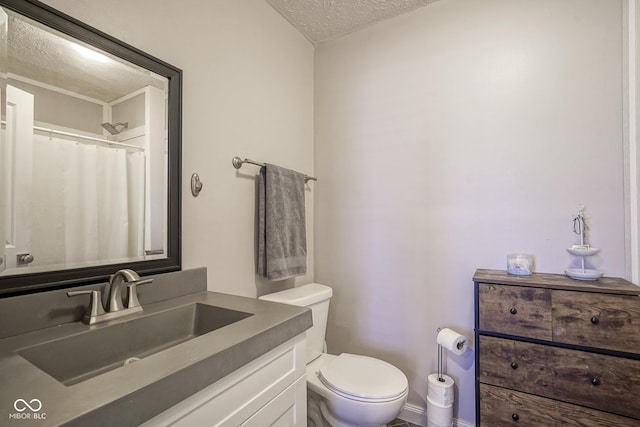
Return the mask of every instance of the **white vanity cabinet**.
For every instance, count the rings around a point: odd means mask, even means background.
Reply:
[[[144,427],[168,426],[182,426],[186,427],[201,426],[306,426],[306,393],[305,334],[303,333],[282,344],[204,389],[156,416],[143,424]]]

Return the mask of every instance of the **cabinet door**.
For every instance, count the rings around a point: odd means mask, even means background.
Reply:
[[[245,422],[241,425],[244,427],[279,427],[306,426],[306,377],[302,377],[284,391]]]

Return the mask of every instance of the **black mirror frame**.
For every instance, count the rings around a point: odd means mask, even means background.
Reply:
[[[182,74],[181,70],[73,18],[36,0],[0,0],[0,7],[6,8],[47,26],[153,72],[167,78],[169,82],[168,107],[168,140],[167,257],[162,259],[100,265],[88,267],[0,277],[0,298],[15,295],[101,282],[108,280],[109,275],[122,268],[130,268],[142,275],[157,274],[181,269],[181,147],[182,125]]]

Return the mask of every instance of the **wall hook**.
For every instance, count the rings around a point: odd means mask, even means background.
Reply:
[[[191,190],[193,197],[197,197],[201,191],[203,187],[203,184],[198,174],[197,173],[193,173],[191,177]]]

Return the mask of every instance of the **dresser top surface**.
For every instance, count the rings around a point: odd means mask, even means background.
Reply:
[[[628,295],[640,295],[640,286],[637,286],[622,278],[604,277],[594,281],[585,281],[575,280],[561,274],[539,273],[534,273],[528,276],[512,275],[503,270],[477,269],[473,277],[474,282],[479,282],[519,286],[537,287],[542,288],[588,292]]]

